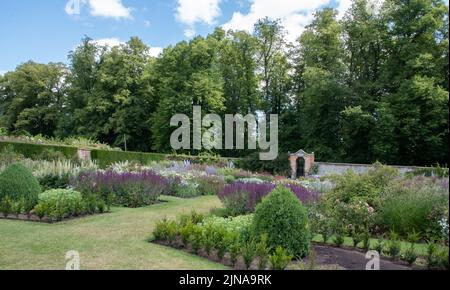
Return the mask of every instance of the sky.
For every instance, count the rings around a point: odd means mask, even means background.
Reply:
[[[115,45],[127,41],[130,37],[137,36],[150,46],[152,55],[158,55],[163,48],[183,40],[188,40],[197,35],[206,35],[211,32],[218,26],[228,29],[246,30],[252,32],[253,24],[259,19],[267,16],[272,19],[281,19],[287,33],[288,40],[293,41],[300,35],[306,25],[311,22],[314,11],[327,6],[338,8],[340,18],[350,5],[352,0],[39,0],[0,0],[0,74],[13,70],[18,65],[29,60],[42,63],[55,62],[67,62],[67,54],[78,45],[83,37],[87,36],[102,44]]]

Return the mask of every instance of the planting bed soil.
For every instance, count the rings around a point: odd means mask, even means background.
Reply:
[[[294,261],[286,268],[290,270],[309,269],[307,265],[314,264],[313,270],[365,270],[366,265],[369,261],[363,252],[358,250],[344,248],[340,248],[324,245],[315,244],[310,246],[315,254],[314,261],[312,261],[308,258],[306,258],[300,262]],[[233,267],[228,255],[227,253],[223,259],[218,258],[215,250],[212,250],[209,255],[203,250],[201,250],[196,254],[207,259],[230,267],[236,270],[246,270],[246,267],[241,256]],[[380,270],[410,270],[415,269],[400,261],[394,261],[382,257],[380,260]],[[193,253],[191,246],[185,247],[181,241],[177,240],[176,242],[170,243],[158,241],[153,241],[153,243],[178,249],[186,252]],[[251,265],[250,270],[257,270],[258,261],[256,258]]]
[[[325,245],[316,245],[318,244],[312,246],[312,247],[316,254],[315,263],[319,265],[337,265],[347,270],[365,270],[366,265],[369,260],[365,258],[365,254],[362,250],[358,250],[342,247],[341,248]],[[414,268],[410,267],[405,263],[401,261],[394,261],[383,256],[380,260],[380,270],[410,270]],[[305,259],[305,262],[308,262],[308,259]]]

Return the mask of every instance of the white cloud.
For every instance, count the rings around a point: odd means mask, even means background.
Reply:
[[[352,3],[352,0],[340,0],[339,3],[339,4],[336,9],[337,9],[338,13],[338,19],[342,19],[344,16],[347,10],[351,7]]]
[[[325,6],[330,6],[334,2],[331,0],[248,0],[251,1],[251,5],[249,13],[243,14],[240,12],[235,12],[230,20],[223,25],[223,29],[244,30],[252,33],[255,24],[257,20],[268,16],[271,19],[281,19],[282,24],[287,32],[287,40],[292,42],[296,40],[304,30],[307,25],[313,20],[313,13],[318,9]],[[336,0],[337,4],[337,8],[340,18],[351,5],[351,0]]]
[[[196,34],[196,33],[195,29],[185,29],[184,32],[185,37],[190,38],[194,37]]]
[[[90,14],[94,16],[108,17],[117,18],[131,18],[131,8],[128,8],[123,5],[121,0],[89,0],[90,9]]]
[[[102,39],[93,40],[94,43],[100,46],[103,46],[109,48],[126,44],[127,43],[117,38],[104,38]],[[163,48],[161,47],[151,47],[151,45],[148,51],[148,55],[153,57],[157,57],[163,52]]]
[[[153,57],[157,57],[163,52],[163,48],[161,47],[151,47],[149,50],[149,55]]]
[[[132,15],[131,13],[132,9],[128,7],[125,7],[121,0],[69,0],[66,5],[65,10],[67,14],[72,15],[79,15],[81,11],[81,7],[84,5],[88,5],[92,16],[96,16],[108,18],[123,19],[131,19]]]
[[[100,46],[104,46],[111,47],[119,46],[126,43],[117,38],[102,38],[104,39],[99,39],[92,41],[95,43]]]
[[[221,14],[221,10],[219,5],[222,0],[178,0],[178,5],[176,13],[176,17],[177,21],[188,26],[188,29],[185,30],[185,37],[191,37],[196,34],[195,29],[195,24],[200,23],[204,23],[210,25],[214,25],[217,19]]]
[[[176,17],[178,21],[184,24],[190,25],[194,25],[196,23],[205,23],[209,25],[213,25],[217,17],[220,16],[221,12],[219,5],[222,0],[178,0],[178,5]]]

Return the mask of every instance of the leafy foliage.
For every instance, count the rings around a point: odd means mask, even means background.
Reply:
[[[254,233],[257,237],[267,233],[268,241],[268,245],[273,248],[281,245],[293,255],[303,257],[307,255],[309,251],[310,238],[310,234],[308,226],[308,219],[306,210],[294,194],[289,190],[280,186],[273,191],[257,205],[253,222]]]
[[[58,189],[56,190],[51,190],[43,192],[39,196],[39,201],[34,210],[37,215],[41,217],[46,216],[50,217],[51,219],[59,221],[65,217],[82,214],[84,210],[83,205],[83,201],[81,193],[71,190]]]
[[[243,115],[259,111],[279,115],[280,130],[279,139],[281,152],[292,152],[301,148],[314,152],[321,160],[360,163],[372,163],[378,160],[388,164],[421,165],[444,164],[448,162],[448,55],[448,4],[437,0],[420,0],[414,1],[386,0],[378,12],[368,8],[371,0],[354,0],[340,21],[336,9],[326,7],[318,10],[296,42],[288,43],[285,30],[280,21],[266,18],[257,21],[252,34],[242,31],[228,31],[218,28],[206,37],[198,37],[167,47],[157,59],[148,55],[149,48],[139,38],[132,38],[126,43],[109,49],[86,37],[69,56],[69,65],[26,63],[0,77],[0,126],[9,134],[41,134],[48,137],[81,136],[127,150],[172,152],[168,141],[174,129],[169,122],[174,113],[192,115],[192,105],[202,106],[204,113],[239,113]],[[243,160],[242,167],[285,175],[288,165],[283,154],[273,162],[259,162],[254,157]],[[211,153],[245,158],[254,151],[249,150],[215,150]],[[202,153],[191,149],[176,153]]]
[[[12,164],[0,174],[0,202],[6,198],[7,198],[12,202],[22,202],[27,211],[31,210],[37,202],[39,193],[41,193],[41,188],[37,180],[27,168],[20,164]]]

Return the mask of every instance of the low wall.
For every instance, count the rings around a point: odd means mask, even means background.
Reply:
[[[342,174],[349,170],[351,170],[356,173],[360,174],[365,173],[371,169],[374,165],[360,164],[336,163],[319,162],[315,162],[315,166],[317,166],[317,174],[321,176],[333,174]],[[426,169],[426,167],[404,166],[391,166],[396,168],[403,174],[421,169]]]

